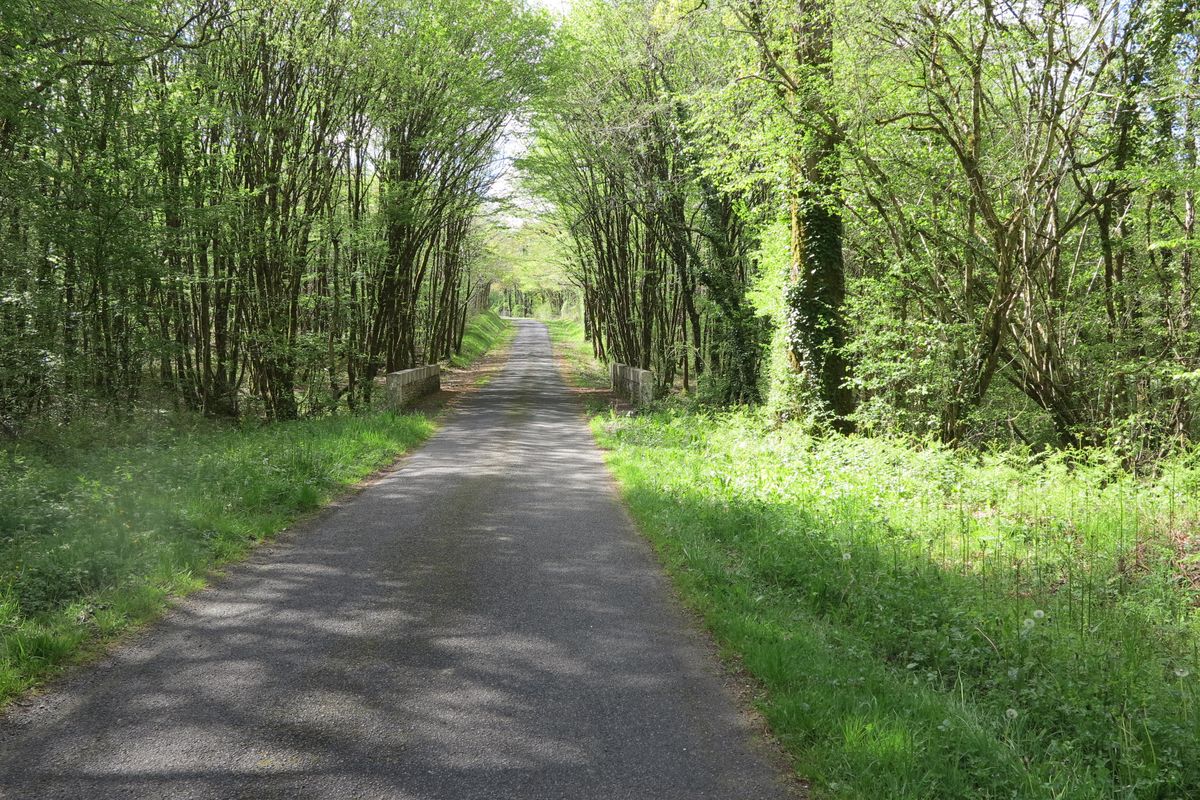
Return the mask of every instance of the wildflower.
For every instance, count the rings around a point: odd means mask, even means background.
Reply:
[[[1033,617],[1040,620],[1040,619],[1044,618],[1045,614],[1044,610],[1038,609],[1033,612]]]
[[[843,552],[842,557],[843,561],[849,561],[851,558],[851,554],[848,552]]]
[[[1018,714],[1017,710],[1013,708],[1008,708],[1005,713],[1006,717],[1010,720],[1014,720],[1017,718]]]
[[[1023,627],[1027,630],[1032,629],[1035,625],[1034,619],[1030,618],[1026,618],[1023,622]]]
[[[1187,677],[1190,673],[1188,669],[1183,667],[1179,667],[1174,670],[1176,677],[1181,679]]]

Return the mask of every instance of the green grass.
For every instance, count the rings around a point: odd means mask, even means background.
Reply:
[[[133,421],[81,420],[0,448],[0,705],[69,664],[84,660],[122,632],[158,616],[172,598],[201,588],[213,568],[238,558],[303,515],[318,508],[428,437],[435,425],[426,415],[374,411],[258,426],[238,426],[191,416],[143,412]],[[512,327],[490,312],[471,321],[457,366],[466,366],[509,336]]]
[[[280,423],[248,430],[194,418],[143,420],[127,424],[73,425],[48,441],[16,445],[0,455],[0,701],[8,699],[127,628],[157,616],[170,597],[199,588],[211,567],[237,558],[302,515],[317,508],[427,437],[434,425],[426,416],[376,413]]]
[[[772,430],[762,419],[742,412],[714,415],[678,409],[635,418],[598,418],[596,428],[636,519],[654,541],[687,598],[766,689],[762,710],[804,774],[827,796],[853,798],[1200,797],[1200,714],[1197,709],[1196,596],[1172,526],[1190,530],[1198,519],[1192,492],[1200,473],[1183,469],[1154,483],[1140,483],[1109,464],[1034,463],[1010,454],[981,457],[878,439],[808,438],[797,425]]]
[[[504,320],[495,311],[489,310],[478,315],[467,323],[460,352],[451,357],[450,362],[453,367],[463,367],[467,366],[496,346],[501,346],[510,341],[515,332],[515,328]]]
[[[565,364],[568,378],[574,385],[587,388],[604,388],[610,386],[610,375],[604,365],[598,363],[593,356],[591,347],[584,339],[583,325],[577,321],[561,319],[545,321],[551,340],[557,353]]]
[[[596,416],[592,423],[637,522],[654,543],[686,601],[699,611],[723,648],[761,683],[761,710],[817,798],[1184,798],[1200,796],[1200,737],[1197,568],[1200,468],[1188,458],[1166,465],[1155,479],[1136,479],[1104,452],[1042,458],[1016,452],[977,454],[899,440],[809,436],[797,425],[777,426],[761,415],[680,406],[634,417]]]

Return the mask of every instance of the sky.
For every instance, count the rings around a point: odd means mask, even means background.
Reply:
[[[534,4],[540,6],[558,14],[564,14],[571,4],[572,0],[533,0]]]

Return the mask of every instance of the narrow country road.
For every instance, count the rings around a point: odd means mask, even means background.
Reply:
[[[108,798],[385,798],[397,800],[698,800],[774,800],[788,793],[738,713],[699,634],[675,604],[648,548],[632,529],[576,403],[558,377],[544,325],[521,320],[511,357],[492,383],[466,399],[435,437],[383,479],[278,545],[269,546],[118,651],[0,722],[0,798]]]

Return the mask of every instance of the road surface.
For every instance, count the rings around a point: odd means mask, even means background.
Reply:
[[[544,325],[520,320],[510,359],[490,384],[468,397],[427,444],[354,498],[259,553],[98,664],[86,668],[0,723],[0,798],[254,798],[386,798],[390,800],[772,800],[790,795],[736,708],[702,639],[674,601],[649,549],[631,527],[577,404],[558,377]]]

